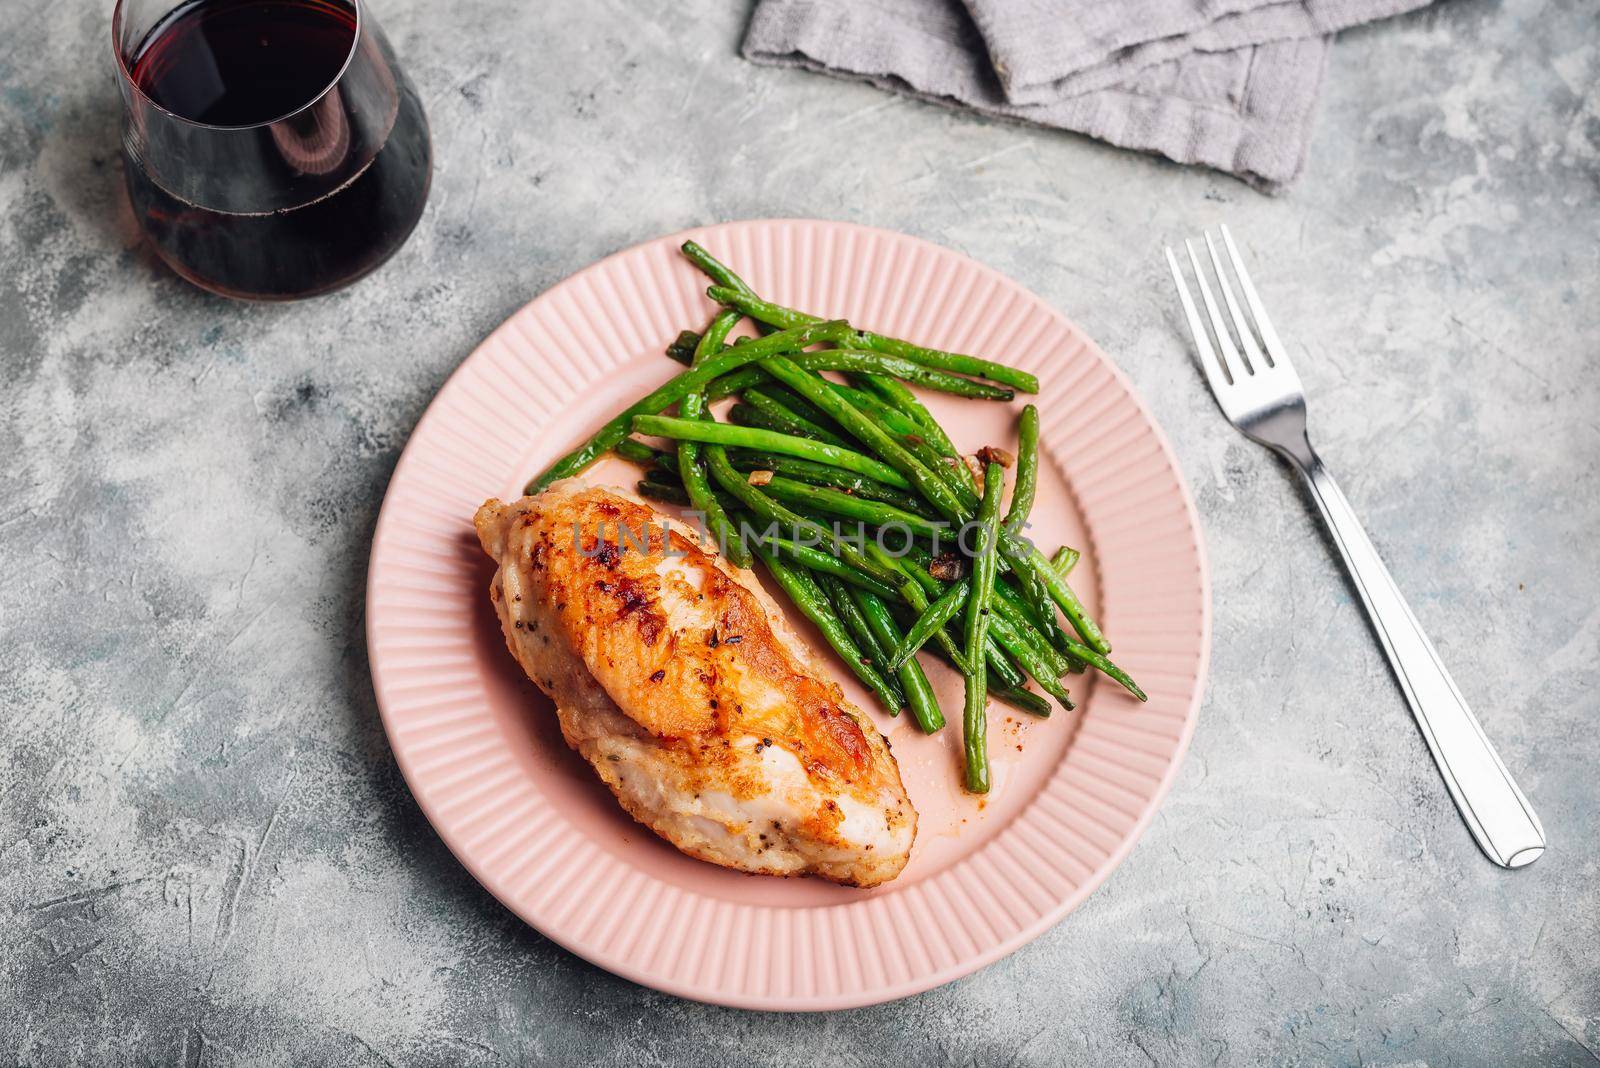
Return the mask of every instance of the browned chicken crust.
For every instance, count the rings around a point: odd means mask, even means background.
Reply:
[[[474,520],[484,549],[500,565],[490,590],[511,649],[532,679],[555,701],[565,739],[593,765],[630,814],[692,856],[741,870],[774,874],[812,874],[850,885],[871,886],[898,875],[908,859],[917,819],[886,741],[815,664],[787,644],[788,633],[770,600],[653,509],[625,495],[568,480],[516,503],[486,502]]]

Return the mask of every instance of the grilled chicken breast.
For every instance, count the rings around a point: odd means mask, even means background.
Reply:
[[[593,767],[629,813],[690,856],[747,872],[788,875],[810,874],[848,885],[873,886],[895,877],[908,861],[917,819],[885,739],[810,659],[764,593],[661,514],[631,496],[568,479],[511,504],[488,500],[474,520],[483,548],[499,565],[490,592],[510,648],[527,673],[555,703],[564,737]]]

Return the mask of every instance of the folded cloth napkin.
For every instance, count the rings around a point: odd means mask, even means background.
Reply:
[[[1334,31],[1345,27],[1418,8],[1431,0],[758,0],[742,51],[757,63],[794,66],[865,81],[912,96],[997,117],[1079,132],[1123,147],[1159,153],[1181,163],[1211,166],[1274,192],[1297,177],[1303,167],[1315,105]]]

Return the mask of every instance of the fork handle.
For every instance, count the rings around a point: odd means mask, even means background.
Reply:
[[[1547,846],[1542,824],[1490,743],[1393,580],[1341,490],[1306,439],[1302,455],[1299,448],[1282,450],[1301,472],[1343,558],[1423,736],[1450,793],[1473,837],[1492,861],[1506,868],[1518,868],[1535,862]]]

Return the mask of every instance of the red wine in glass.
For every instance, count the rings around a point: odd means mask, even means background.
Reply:
[[[120,0],[114,20],[125,105],[123,147],[127,188],[136,216],[158,253],[180,275],[205,288],[233,297],[279,301],[317,294],[346,285],[379,266],[405,241],[423,212],[431,176],[431,146],[423,108],[362,0],[190,0],[172,8],[169,0]]]

